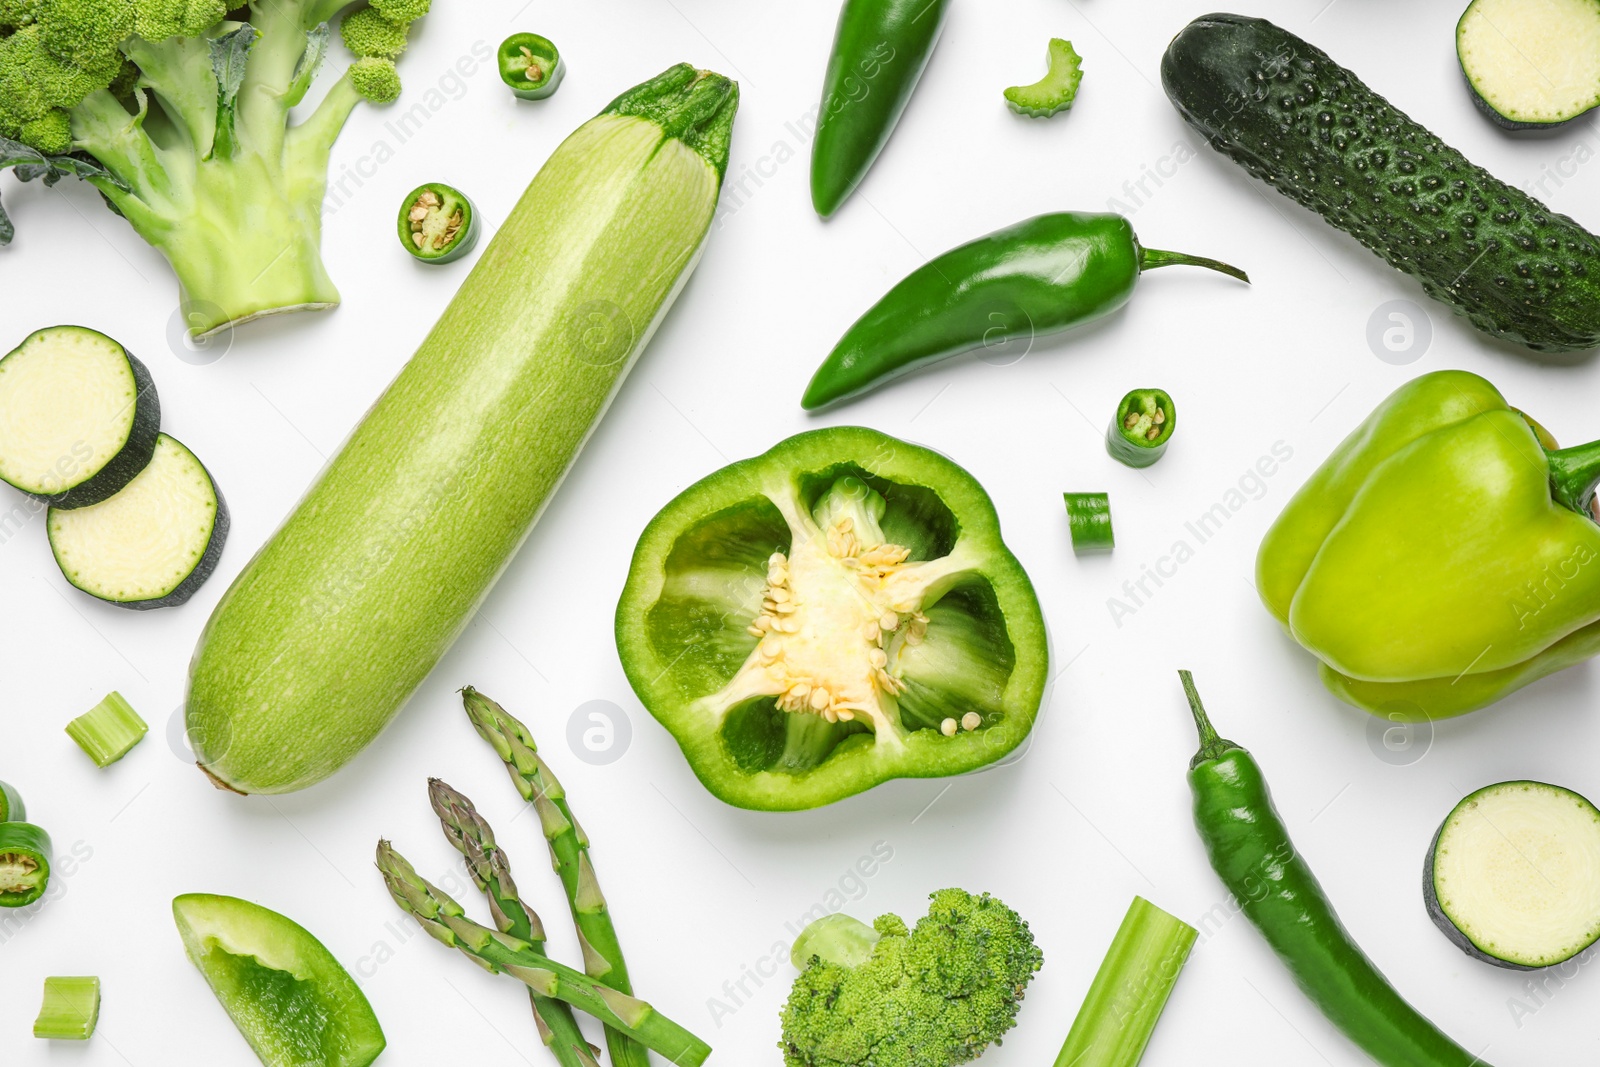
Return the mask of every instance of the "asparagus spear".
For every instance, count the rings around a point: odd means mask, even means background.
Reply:
[[[510,872],[509,861],[496,842],[493,831],[468,798],[437,778],[429,780],[430,801],[448,840],[463,855],[472,878],[487,897],[498,930],[529,943],[535,952],[544,952],[545,933],[537,913],[523,901]],[[590,1067],[594,1061],[576,1050],[589,1047],[568,1005],[528,990],[535,1021],[542,1040],[563,1067]]]
[[[466,918],[460,904],[418,875],[413,866],[384,839],[377,847],[377,865],[396,904],[418,921],[427,934],[449,947],[454,947],[492,973],[510,975],[546,997],[557,999],[587,1013],[681,1067],[700,1067],[712,1052],[708,1045],[646,1003],[604,985],[535,951],[527,941],[489,929]]]
[[[571,810],[560,782],[545,764],[527,727],[489,698],[470,687],[461,690],[466,711],[475,728],[503,760],[520,794],[534,805],[550,850],[552,863],[564,886],[582,949],[586,974],[615,990],[631,995],[632,988],[619,940],[589,856],[589,842]],[[646,1051],[623,1034],[607,1028],[606,1036],[613,1067],[650,1067]]]

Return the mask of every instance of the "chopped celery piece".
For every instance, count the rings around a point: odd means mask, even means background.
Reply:
[[[100,981],[98,977],[49,977],[45,979],[43,1004],[34,1025],[33,1032],[35,1038],[57,1040],[88,1040],[95,1030],[100,1006]]]
[[[1004,95],[1010,108],[1019,114],[1034,117],[1046,118],[1071,107],[1082,79],[1081,59],[1070,42],[1062,39],[1051,39],[1048,48],[1048,70],[1044,78],[1028,86],[1015,86],[1005,90]]]
[[[1197,936],[1197,930],[1140,897],[1135,897],[1106,955],[1055,1063],[1055,1067],[1134,1067],[1138,1064]]]
[[[112,692],[93,709],[69,723],[65,730],[101,769],[121,759],[143,738],[148,729],[147,725],[118,692]]]

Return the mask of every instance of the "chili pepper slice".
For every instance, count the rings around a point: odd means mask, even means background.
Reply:
[[[1390,1067],[1489,1067],[1485,1062],[1453,1041],[1405,1001],[1349,935],[1309,866],[1297,851],[1273,803],[1262,770],[1248,751],[1218,736],[1207,717],[1189,671],[1179,672],[1199,734],[1200,746],[1187,773],[1194,800],[1194,821],[1211,863],[1241,909],[1289,969],[1301,989],[1336,1026],[1378,1063]]]
[[[13,787],[7,783],[0,781],[0,823],[26,821],[26,810],[20,793]]]
[[[1175,406],[1169,394],[1159,389],[1136,389],[1128,393],[1120,402],[1106,433],[1106,449],[1113,458],[1130,467],[1141,468],[1151,466],[1163,455],[1175,429],[1176,421]]]
[[[808,410],[846,400],[925,365],[966,351],[1013,342],[1025,343],[1111,313],[1128,301],[1142,272],[1170,265],[1192,265],[1218,271],[1248,283],[1246,273],[1216,260],[1142,247],[1127,219],[1117,214],[1065,212],[1037,216],[944,253],[902,280],[850,327],[815,373],[800,403]]]
[[[1070,534],[1074,552],[1079,554],[1111,551],[1114,546],[1114,538],[1108,493],[1063,493],[1069,521]]]
[[[565,63],[556,45],[547,38],[534,33],[525,32],[512,35],[503,42],[498,53],[498,67],[501,78],[517,97],[527,100],[536,100],[548,97],[556,91],[566,72]]]
[[[0,907],[19,908],[33,903],[45,893],[50,877],[52,849],[49,835],[40,827],[24,822],[13,821],[0,824]]]
[[[458,259],[468,253],[477,243],[480,230],[479,217],[471,200],[451,186],[440,183],[427,183],[412,191],[404,200],[398,218],[398,231],[401,243],[413,257],[425,263],[444,264]]]

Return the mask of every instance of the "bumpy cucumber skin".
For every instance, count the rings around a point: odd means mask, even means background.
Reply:
[[[1173,40],[1162,60],[1163,87],[1181,115],[1217,149],[1257,177],[1353,236],[1398,269],[1416,277],[1430,296],[1454,307],[1482,332],[1542,352],[1571,352],[1600,346],[1600,240],[1572,220],[1485,172],[1400,111],[1316,47],[1265,20],[1219,13],[1194,20]]]

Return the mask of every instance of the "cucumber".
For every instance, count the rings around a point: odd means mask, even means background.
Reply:
[[[1528,970],[1551,966],[1572,958],[1600,939],[1600,810],[1579,794],[1565,788],[1532,781],[1511,781],[1485,787],[1467,796],[1446,817],[1428,850],[1423,879],[1425,906],[1436,925],[1454,944],[1476,959],[1507,968]]]
[[[308,786],[337,771],[381,731],[462,631],[528,532],[693,268],[712,220],[728,156],[738,86],[718,75],[681,65],[626,93],[557,148],[478,261],[436,326],[292,513],[227,591],[202,634],[191,665],[186,713],[189,738],[200,765],[219,786],[246,793],[283,793]]]
[[[119,492],[150,463],[160,426],[159,397],[147,368],[116,341],[94,330],[76,326],[57,326],[35,332],[0,360],[0,479],[55,509],[93,506]]]
[[[1430,296],[1453,307],[1482,332],[1542,352],[1578,351],[1600,346],[1600,240],[1569,218],[1488,174],[1401,112],[1316,47],[1265,20],[1220,13],[1195,19],[1171,42],[1162,60],[1163,88],[1182,116],[1217,149],[1255,176],[1347,232],[1396,268],[1416,277]]]
[[[1456,40],[1458,58],[1475,104],[1497,124],[1511,130],[1547,129],[1569,122],[1600,104],[1600,0],[1473,0],[1457,24]]]
[[[210,576],[219,561],[230,524],[226,504],[209,473],[192,452],[174,438],[161,433],[149,465],[120,492],[99,504],[71,510],[51,509],[47,516],[47,536],[58,567],[74,587],[120,607],[140,610],[176,606],[187,601]]]

